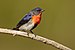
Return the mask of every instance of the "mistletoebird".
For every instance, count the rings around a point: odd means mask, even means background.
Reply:
[[[27,31],[34,33],[31,31],[40,23],[41,19],[42,13],[44,10],[39,7],[37,7],[33,9],[22,18],[16,26],[16,27],[12,29],[14,30]]]

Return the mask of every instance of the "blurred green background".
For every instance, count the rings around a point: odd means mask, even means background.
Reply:
[[[21,20],[24,15],[25,14],[27,13],[32,9],[36,7],[40,7],[46,11],[43,13],[43,14],[41,22],[39,26],[33,30],[34,33],[48,38],[51,39],[52,39],[69,47],[73,49],[74,50],[75,50],[75,38],[74,40],[75,36],[75,0],[0,0],[0,27],[3,28],[10,28],[10,29],[16,26],[17,23]],[[14,36],[7,34],[0,34],[0,50],[59,50],[55,48],[55,47],[44,44],[35,40],[29,39],[30,38],[26,38],[19,36],[12,37]]]

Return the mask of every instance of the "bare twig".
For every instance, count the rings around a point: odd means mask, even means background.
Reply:
[[[4,33],[13,34],[14,35],[15,34],[27,37],[40,41],[46,44],[52,45],[53,46],[61,50],[73,50],[69,48],[53,40],[45,38],[41,36],[30,33],[19,31],[7,29],[0,28],[0,32]]]

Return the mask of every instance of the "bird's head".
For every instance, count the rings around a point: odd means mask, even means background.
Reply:
[[[43,12],[44,10],[39,7],[37,7],[32,10],[32,11],[34,15],[38,15],[38,14]]]

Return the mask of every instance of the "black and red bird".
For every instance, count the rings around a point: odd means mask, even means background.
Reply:
[[[33,32],[31,31],[40,23],[41,19],[42,12],[45,11],[39,7],[37,7],[35,8],[25,15],[21,20],[16,26],[17,27],[13,29],[17,30],[28,31],[29,31]]]

